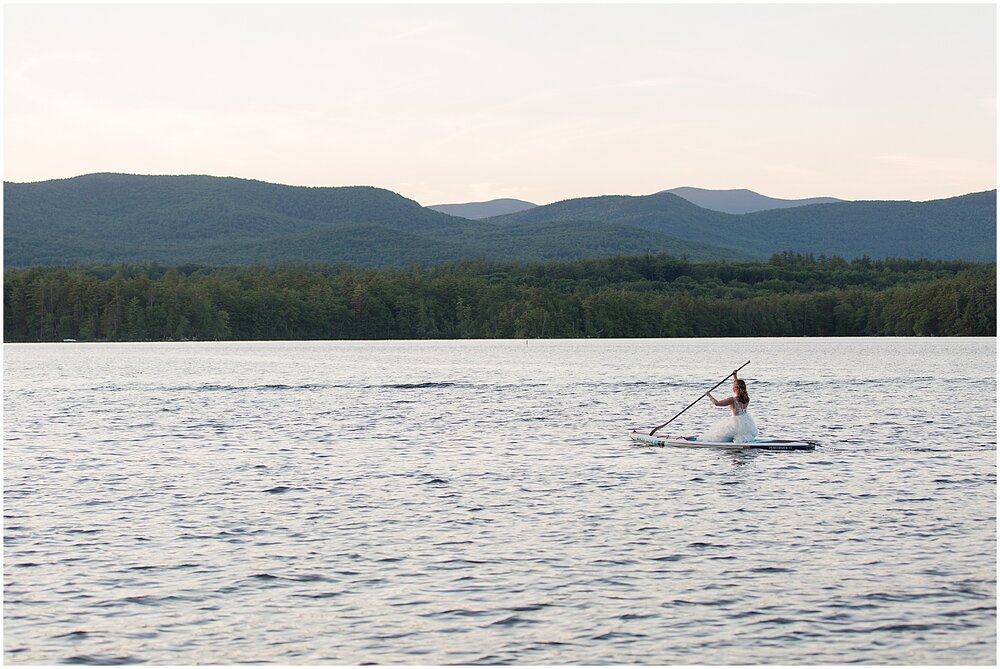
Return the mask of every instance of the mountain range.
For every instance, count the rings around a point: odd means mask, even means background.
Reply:
[[[783,199],[770,197],[747,189],[714,190],[689,187],[680,187],[663,191],[679,196],[700,207],[729,214],[743,214],[776,209],[789,208],[817,204],[826,204],[844,202],[840,199],[829,197],[820,197],[801,199]]]
[[[68,179],[4,185],[4,262],[9,267],[127,262],[188,263],[218,265],[305,262],[328,263],[347,262],[364,266],[385,267],[474,259],[529,261],[665,253],[697,260],[761,259],[783,251],[843,256],[934,258],[994,261],[996,257],[996,190],[927,202],[873,201],[806,204],[734,214],[699,206],[671,191],[644,196],[602,196],[557,202],[478,219],[448,215],[387,190],[371,187],[306,188],[224,177],[94,174]]]
[[[480,202],[476,202],[457,204],[451,204],[429,205],[428,209],[455,216],[476,220],[523,211],[538,206],[530,202],[508,198]]]
[[[809,205],[842,202],[843,200],[830,197],[819,197],[803,199],[783,199],[770,197],[747,189],[734,189],[718,190],[689,187],[680,187],[663,191],[677,195],[702,208],[725,213],[737,214],[752,213],[760,211]],[[431,205],[426,208],[452,215],[477,220],[524,211],[540,205],[522,200],[506,198],[480,202]]]

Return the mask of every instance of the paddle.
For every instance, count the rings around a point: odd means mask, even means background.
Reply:
[[[706,394],[704,393],[676,415],[666,422],[654,428],[648,435],[653,436],[656,432],[670,423],[697,403]],[[748,361],[738,368],[732,373],[716,384],[710,389],[706,393],[710,392],[726,381],[736,372],[737,372],[750,363],[749,359]]]

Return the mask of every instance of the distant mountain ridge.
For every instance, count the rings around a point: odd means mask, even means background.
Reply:
[[[845,200],[831,197],[819,197],[800,199],[784,199],[771,197],[746,189],[706,189],[685,186],[658,192],[677,195],[702,208],[725,213],[740,214],[774,209],[840,202]],[[483,202],[473,202],[458,204],[443,204],[431,205],[426,208],[452,215],[476,220],[515,213],[540,206],[530,202],[514,199],[497,199]]]
[[[569,200],[486,220],[501,225],[523,224],[529,222],[584,220],[620,223],[693,242],[726,247],[761,259],[782,251],[841,256],[848,259],[863,256],[996,261],[996,194],[994,190],[927,202],[866,201],[817,204],[734,215],[701,208],[675,194],[663,192],[647,196],[607,196]]]
[[[681,197],[700,207],[729,214],[743,214],[776,209],[791,208],[816,204],[826,204],[844,202],[844,200],[830,197],[818,197],[802,199],[783,199],[770,197],[747,189],[727,189],[723,190],[688,187],[680,187],[664,191]]]
[[[439,212],[468,219],[476,220],[523,211],[539,206],[530,202],[509,198],[502,198],[483,202],[474,202],[458,204],[449,204],[431,205],[426,208]]]
[[[763,258],[785,251],[824,255],[996,260],[996,190],[929,202],[843,202],[800,206],[736,215],[705,209],[669,191],[645,196],[602,196],[569,200],[477,220],[440,213],[388,190],[366,186],[318,188],[287,186],[243,179],[202,176],[155,176],[96,174],[67,179],[24,184],[4,183],[4,262],[8,267],[135,262],[212,265],[345,262],[370,267],[425,265],[469,259],[516,261],[588,258],[665,253],[697,260],[733,260]]]

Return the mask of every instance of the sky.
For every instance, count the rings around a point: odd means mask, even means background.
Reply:
[[[641,195],[681,186],[721,189],[746,188],[774,197],[921,200],[947,197],[996,188],[997,7],[993,4],[399,4],[196,4],[4,4],[3,180],[38,181],[98,172],[232,176],[302,186],[378,185],[427,205],[515,198],[543,204],[570,198],[612,194]]]

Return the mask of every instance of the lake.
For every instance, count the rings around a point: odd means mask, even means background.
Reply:
[[[996,660],[996,339],[858,339],[539,340],[4,345],[4,658],[7,663],[306,664],[994,664]],[[666,421],[745,361],[751,410],[762,435],[820,441],[813,452],[704,451],[636,446],[626,435]],[[663,431],[696,435],[727,412],[702,400]]]

